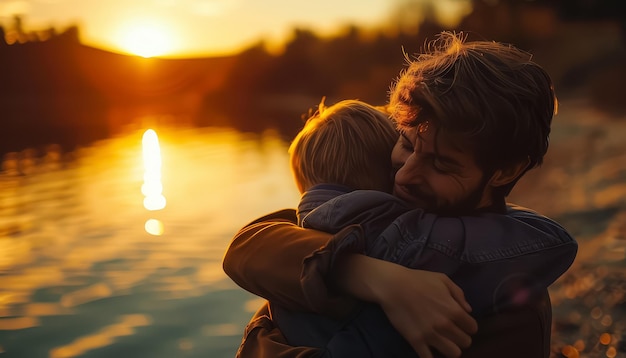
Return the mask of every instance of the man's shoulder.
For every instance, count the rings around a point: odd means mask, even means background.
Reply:
[[[566,230],[563,226],[553,219],[538,212],[534,210],[528,208],[513,204],[509,203],[507,206],[507,216],[526,223],[530,225],[546,228],[551,228],[551,230],[566,231]]]
[[[464,257],[470,261],[486,259],[512,257],[563,245],[576,246],[576,242],[569,232],[555,221],[530,209],[514,205],[508,205],[506,213],[479,213],[475,215],[457,216],[442,216],[417,210],[410,211],[398,217],[393,223],[395,233],[402,236],[401,240],[412,242],[446,252],[453,256]]]

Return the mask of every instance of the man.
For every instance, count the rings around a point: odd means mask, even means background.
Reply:
[[[443,216],[469,216],[461,224],[472,227],[472,215],[509,215],[504,199],[527,170],[540,165],[547,150],[551,121],[556,109],[556,102],[550,78],[542,68],[531,61],[530,55],[513,47],[493,42],[464,42],[462,35],[444,33],[402,73],[391,93],[389,108],[401,134],[393,155],[398,170],[395,176],[394,194],[410,204]],[[364,234],[353,225],[333,235],[301,229],[292,224],[289,212],[280,212],[253,222],[237,234],[224,258],[224,269],[241,287],[293,310],[340,316],[352,303],[350,297],[379,304],[389,321],[374,309],[357,316],[349,327],[358,331],[342,332],[328,344],[327,351],[344,352],[364,347],[363,354],[381,356],[395,350],[399,341],[390,323],[421,358],[433,357],[430,347],[448,357],[457,357],[471,342],[477,327],[462,291],[444,275],[415,270],[361,255]],[[417,261],[425,259],[423,251],[427,250],[441,261],[441,272],[452,272],[459,277],[470,270],[507,288],[509,277],[500,277],[494,267],[510,267],[521,260],[526,263],[549,259],[562,273],[569,267],[576,253],[575,241],[559,241],[554,245],[540,241],[530,235],[527,242],[506,242],[506,231],[494,236],[486,230],[487,241],[466,252],[464,247],[448,247],[446,242],[422,242],[419,235],[405,253]],[[547,356],[549,349],[550,319],[549,299],[544,288],[542,297],[520,298],[520,306],[508,311],[478,317],[479,332],[466,356],[491,356],[502,348],[517,349],[505,353],[509,356]],[[269,318],[270,312],[262,308],[248,327],[239,356],[311,356],[324,354],[289,345]],[[410,216],[397,219],[392,226],[411,225]],[[552,221],[539,219],[539,225],[550,230],[556,226]],[[372,341],[351,339],[365,335],[372,337]],[[515,329],[524,327],[526,334],[521,336]]]

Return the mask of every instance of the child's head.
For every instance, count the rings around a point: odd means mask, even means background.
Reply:
[[[330,183],[344,185],[353,189],[362,189],[377,190],[389,192],[392,184],[391,151],[398,137],[395,127],[385,112],[363,102],[355,100],[345,100],[326,108],[322,101],[317,112],[308,119],[304,127],[294,139],[289,149],[291,169],[300,193],[305,191],[317,184]]]

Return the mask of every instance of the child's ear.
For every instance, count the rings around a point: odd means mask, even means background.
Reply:
[[[509,166],[507,168],[501,169],[496,170],[489,181],[489,185],[493,187],[499,187],[507,184],[513,181],[523,174],[526,169],[530,163],[530,159],[526,157],[526,159]]]

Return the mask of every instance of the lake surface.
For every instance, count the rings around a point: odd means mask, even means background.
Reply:
[[[274,133],[246,134],[226,129],[157,129],[160,151],[160,168],[144,166],[142,138],[146,127],[66,154],[51,146],[43,156],[27,151],[5,157],[0,177],[0,357],[44,357],[234,357],[246,323],[261,301],[239,288],[222,272],[221,260],[234,231],[256,217],[273,210],[294,206],[299,198],[288,167],[287,144]],[[157,206],[147,198],[158,194]]]

